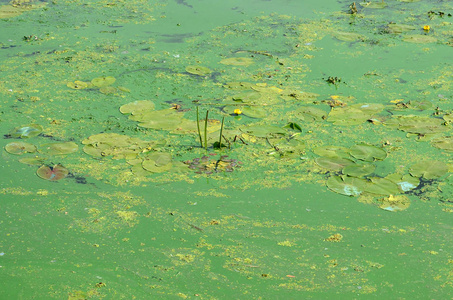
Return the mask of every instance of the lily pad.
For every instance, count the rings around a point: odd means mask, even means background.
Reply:
[[[438,40],[434,37],[427,35],[417,34],[415,35],[407,35],[403,38],[403,42],[404,41],[412,43],[424,44],[427,43],[433,43],[437,41]]]
[[[88,82],[80,81],[77,80],[77,81],[67,83],[67,87],[71,88],[72,89],[86,89],[89,85],[89,83]]]
[[[144,159],[142,163],[142,167],[146,170],[155,173],[161,173],[169,170],[172,168],[171,155],[167,153],[156,152],[149,155]]]
[[[314,149],[313,150],[314,153],[320,156],[329,157],[340,157],[345,158],[349,157],[349,149],[344,147],[338,146],[326,145],[328,146],[324,146],[318,147]]]
[[[385,178],[397,184],[401,192],[407,192],[416,188],[417,188],[420,183],[419,179],[408,174],[404,175],[403,175],[395,173],[387,176]]]
[[[44,157],[34,156],[36,157],[26,157],[19,159],[19,162],[24,164],[33,165],[43,165],[46,160]]]
[[[370,178],[371,182],[367,184],[366,191],[366,192],[379,195],[390,195],[399,193],[399,189],[397,185],[393,182],[392,181],[385,178],[374,177]]]
[[[396,33],[396,34],[408,31],[415,30],[416,28],[416,27],[411,25],[397,24],[393,23],[388,25],[389,31],[392,33]]]
[[[240,105],[241,114],[245,115],[252,118],[263,118],[267,116],[268,116],[268,112],[264,107],[260,106],[252,106],[242,105],[241,107]],[[225,106],[223,110],[226,113],[232,115],[230,114],[235,114],[234,111],[239,107],[237,106]]]
[[[39,151],[40,153],[44,153],[50,155],[63,155],[73,153],[78,151],[78,146],[76,143],[72,142],[61,142],[57,143],[49,143],[41,145],[40,144]]]
[[[364,103],[362,104],[357,104],[349,106],[343,107],[333,107],[328,116],[327,121],[334,123],[336,125],[355,125],[360,124],[372,118],[376,114],[383,110],[384,106],[381,104],[374,104]]]
[[[108,77],[104,77],[94,78],[91,82],[93,85],[99,88],[105,87],[110,85],[114,83],[116,80],[115,78],[111,76],[106,76]]]
[[[104,94],[113,94],[117,92],[117,89],[115,87],[109,86],[104,86],[100,88],[99,91]]]
[[[351,156],[355,157],[354,158],[362,160],[371,162],[377,160],[381,160],[386,159],[387,155],[386,151],[381,148],[375,146],[364,144],[358,144],[351,147],[350,152]]]
[[[364,7],[376,9],[381,9],[386,7],[388,5],[384,2],[371,2],[366,1],[359,3],[362,7]]]
[[[119,111],[123,114],[135,114],[136,112],[143,111],[150,111],[154,110],[155,106],[155,105],[152,101],[146,100],[140,100],[129,103],[128,103],[120,107]]]
[[[32,124],[28,125],[14,128],[8,135],[14,138],[29,138],[34,137],[38,135],[42,132],[42,127],[39,125],[35,124]]]
[[[338,40],[350,42],[361,40],[363,39],[363,36],[359,34],[350,32],[344,32],[338,31],[333,33],[334,37],[338,39]]]
[[[333,171],[339,171],[341,170],[347,166],[354,164],[355,163],[351,160],[345,158],[337,157],[317,157],[315,161],[320,167]]]
[[[422,177],[425,179],[429,180],[436,179],[444,175],[448,172],[448,167],[446,163],[444,162],[432,160],[430,161],[423,161],[416,164],[411,167],[409,172],[413,176],[418,177]]]
[[[400,211],[407,209],[410,205],[410,201],[408,197],[404,195],[390,195],[387,197],[383,198],[379,200],[380,203],[379,208],[389,211],[393,212]]]
[[[318,121],[324,120],[327,116],[327,114],[324,110],[310,106],[305,106],[300,108],[299,108],[293,113],[297,114],[295,115],[305,121],[309,122]]]
[[[252,58],[244,57],[238,57],[236,58],[229,58],[221,60],[220,63],[225,65],[242,66],[248,66],[252,64],[254,62]]]
[[[201,76],[205,76],[209,75],[212,71],[208,68],[203,66],[193,65],[189,66],[187,66],[185,70],[189,73],[192,74]]]
[[[432,140],[432,145],[437,148],[450,152],[453,152],[453,136],[444,136],[446,137],[442,137]]]
[[[32,153],[36,151],[38,149],[33,144],[27,143],[18,141],[20,142],[16,142],[8,143],[9,144],[5,145],[5,149],[8,153],[12,154],[21,155],[25,153]]]
[[[337,193],[349,196],[358,196],[362,194],[367,185],[367,183],[365,180],[353,177],[345,176],[330,176],[327,181],[326,184],[328,188]]]
[[[446,126],[445,122],[443,119],[424,116],[412,115],[393,115],[391,119],[385,122],[385,125],[390,126],[398,127],[398,129],[406,132],[423,135],[443,132],[449,129],[449,126]]]
[[[376,167],[372,164],[352,164],[347,166],[342,169],[342,173],[349,176],[356,177],[361,177],[373,173]]]
[[[53,167],[44,165],[40,167],[37,171],[37,174],[40,178],[52,181],[55,181],[60,180],[68,176],[69,172],[67,168],[66,168],[61,165],[58,164],[54,166]]]

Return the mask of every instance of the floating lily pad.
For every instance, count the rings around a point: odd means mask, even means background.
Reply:
[[[394,115],[391,119],[385,122],[385,125],[398,127],[398,129],[406,132],[423,135],[443,132],[449,129],[449,126],[446,126],[445,122],[443,119],[424,116],[410,115]]]
[[[330,113],[329,113],[327,121],[334,123],[336,125],[355,125],[360,124],[372,118],[376,114],[383,110],[384,106],[380,104],[371,104],[366,103],[362,104],[357,104],[349,106],[343,107],[333,107]]]
[[[101,77],[93,79],[91,82],[94,86],[99,87],[99,88],[108,86],[114,83],[116,80],[115,78],[111,76],[106,76],[108,77]]]
[[[129,103],[128,103],[120,107],[119,111],[123,114],[135,114],[136,112],[143,111],[150,111],[154,110],[155,106],[155,105],[152,101],[146,100],[138,100],[140,101],[136,101]]]
[[[446,137],[442,137],[432,140],[432,145],[437,148],[450,152],[453,152],[453,136],[444,136]]]
[[[347,166],[354,164],[355,163],[351,160],[345,158],[337,157],[317,157],[315,161],[320,167],[333,171],[339,171],[341,170]]]
[[[19,159],[19,162],[24,164],[33,165],[43,165],[46,160],[44,157],[34,156],[36,157],[26,157]]]
[[[388,195],[395,194],[399,193],[399,189],[397,185],[392,181],[385,178],[373,177],[369,179],[372,181],[370,182],[369,182],[365,190],[369,193],[380,195]]]
[[[8,153],[13,154],[20,155],[26,153],[32,153],[36,151],[37,150],[36,146],[35,146],[32,144],[24,142],[13,142],[6,145],[5,144],[5,149]]]
[[[117,89],[115,87],[109,86],[104,86],[100,88],[99,91],[104,94],[113,94],[117,92]]]
[[[205,76],[209,75],[212,71],[208,68],[203,66],[190,65],[192,66],[187,66],[185,70],[189,73],[192,74],[201,76]]]
[[[73,153],[78,151],[78,146],[76,143],[72,142],[60,142],[56,143],[50,143],[44,144],[39,147],[39,151],[40,153],[44,153],[50,155],[63,155]]]
[[[327,113],[323,110],[310,106],[306,106],[299,108],[293,113],[297,114],[295,115],[305,121],[311,122],[316,121],[320,121],[326,118],[327,117]]]
[[[313,150],[314,153],[320,156],[329,157],[340,157],[345,158],[349,157],[349,149],[344,147],[338,146],[326,145],[328,146],[324,146],[318,147],[314,149]]]
[[[404,41],[412,43],[420,43],[418,44],[433,43],[437,41],[437,39],[436,38],[428,35],[417,34],[415,35],[407,35],[403,38],[403,42]]]
[[[353,177],[345,176],[330,176],[327,181],[326,184],[328,188],[337,193],[349,196],[358,196],[363,193],[363,192],[366,187],[367,183],[365,180]]]
[[[75,82],[71,82],[67,83],[67,86],[72,89],[86,89],[89,85],[89,83],[88,82],[78,81],[73,81]]]
[[[448,167],[446,163],[444,162],[432,160],[430,161],[424,161],[416,164],[411,167],[409,172],[412,176],[421,177],[428,180],[436,179],[444,175],[448,172]]]
[[[39,125],[35,124],[32,124],[28,125],[14,128],[8,135],[14,138],[29,138],[34,137],[38,135],[42,132],[42,127]]]
[[[375,146],[364,144],[358,144],[351,147],[350,152],[351,156],[355,157],[354,158],[362,160],[371,162],[377,160],[381,160],[386,159],[387,155],[386,151],[381,148]]]
[[[225,65],[242,66],[248,66],[252,64],[254,62],[252,58],[244,57],[238,57],[236,58],[229,58],[221,60],[220,63]]]
[[[58,164],[54,166],[53,167],[44,165],[40,167],[37,171],[37,174],[40,178],[52,181],[56,181],[64,178],[68,176],[69,172],[68,169]]]
[[[408,197],[404,195],[388,195],[390,196],[380,199],[379,200],[380,203],[379,208],[382,208],[381,209],[393,212],[400,211],[407,209],[410,205],[410,201]]]
[[[366,1],[359,3],[362,7],[364,7],[376,9],[381,9],[386,7],[388,5],[384,2],[371,2]]]
[[[247,133],[253,135],[257,137],[265,137],[271,135],[282,135],[286,134],[286,132],[283,128],[271,125],[252,125],[250,126],[246,126],[240,127],[240,130],[245,133]]]
[[[334,37],[338,39],[338,40],[350,42],[361,40],[363,39],[363,36],[357,33],[345,32],[338,31],[333,33]]]
[[[240,105],[241,114],[245,115],[252,118],[263,118],[267,116],[268,112],[264,107],[260,106],[252,106],[242,105],[241,107]],[[236,106],[225,106],[223,110],[224,110],[225,113],[230,114],[234,114],[235,109],[239,108]]]
[[[388,25],[389,31],[392,33],[400,33],[408,31],[414,30],[417,28],[414,26],[401,24],[397,24],[393,23]]]
[[[320,95],[315,93],[307,92],[296,90],[285,90],[281,92],[281,97],[286,100],[290,100],[307,101],[315,101]]]
[[[352,164],[345,167],[341,170],[343,174],[354,177],[361,177],[373,173],[376,167],[372,164]]]
[[[408,174],[404,175],[394,173],[387,176],[385,178],[397,184],[401,192],[407,192],[416,188],[417,188],[420,183],[419,179]]]
[[[142,167],[146,170],[155,173],[159,173],[167,171],[171,169],[172,167],[172,159],[170,154],[168,153],[167,153],[156,152],[149,155],[144,159],[142,163]]]

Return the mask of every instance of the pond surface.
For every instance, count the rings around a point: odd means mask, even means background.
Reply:
[[[1,61],[0,98],[1,165],[0,188],[0,294],[2,299],[253,299],[413,298],[448,299],[453,292],[452,216],[453,86],[453,5],[450,1],[396,0],[366,2],[268,0],[235,1],[181,0],[155,1],[14,1],[0,1],[0,57]]]

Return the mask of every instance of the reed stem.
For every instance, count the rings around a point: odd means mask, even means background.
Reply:
[[[201,133],[199,122],[199,108],[198,105],[196,109],[197,115],[197,124],[198,134],[200,142],[201,149],[202,147],[203,149],[203,145]]]

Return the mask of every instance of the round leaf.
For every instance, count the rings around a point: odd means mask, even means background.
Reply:
[[[354,158],[366,161],[382,160],[386,158],[387,154],[386,151],[381,148],[375,146],[364,144],[358,144],[351,147],[350,152],[351,156],[355,157]]]
[[[343,176],[333,176],[328,178],[326,184],[328,188],[337,193],[349,196],[359,196],[364,190],[367,184],[365,180],[353,177]]]
[[[412,166],[409,172],[412,176],[421,177],[422,177],[428,180],[436,179],[444,175],[448,172],[448,167],[445,162],[437,161],[423,161]]]

